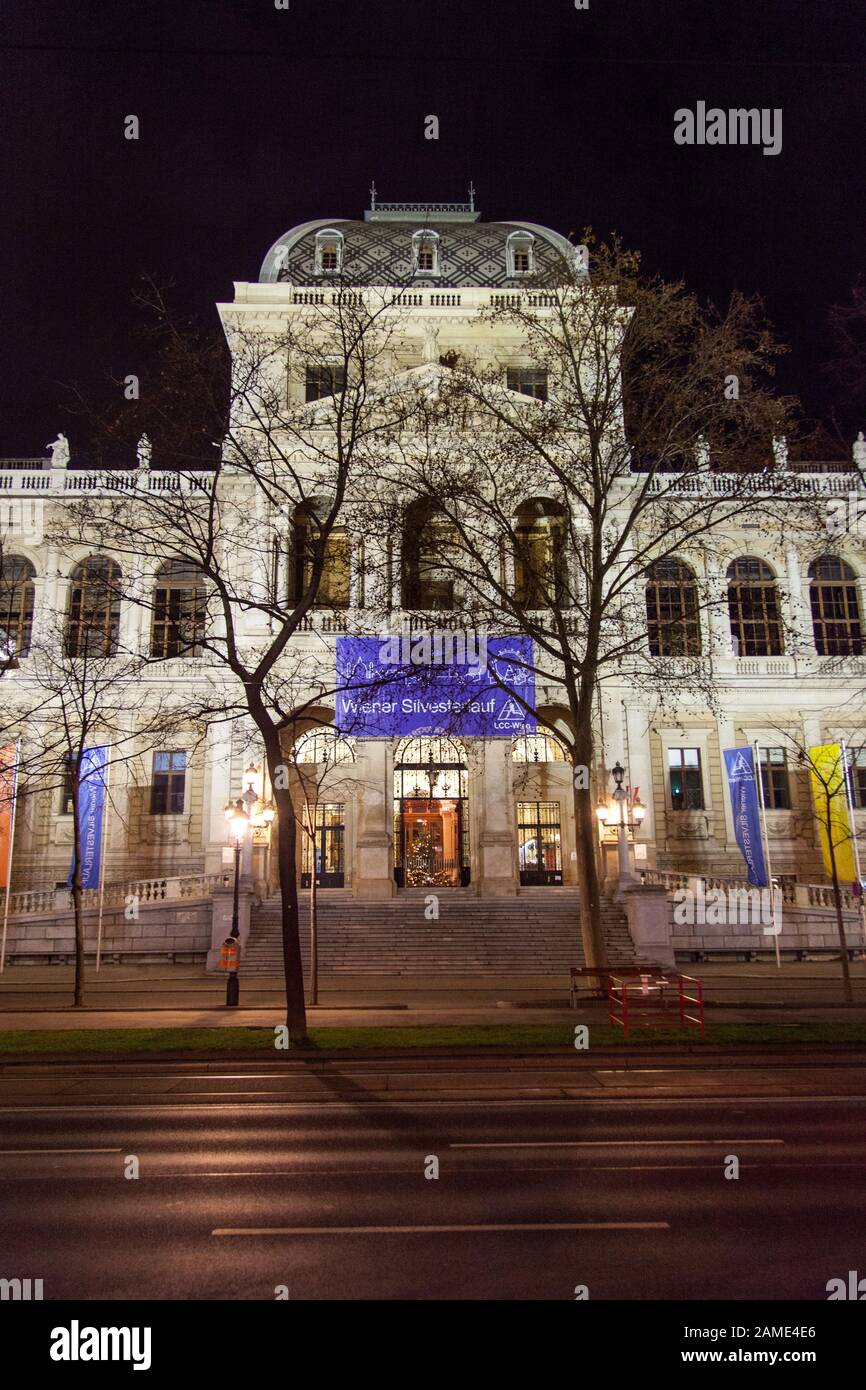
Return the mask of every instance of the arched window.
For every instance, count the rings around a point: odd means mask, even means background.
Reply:
[[[467,757],[465,749],[460,740],[446,736],[423,736],[408,738],[401,743],[395,753],[395,767],[419,768],[431,766],[457,765],[462,767],[466,765]]]
[[[731,563],[727,570],[730,626],[736,654],[740,656],[782,655],[784,649],[777,589],[774,572],[764,561],[750,557],[741,557]]]
[[[567,602],[567,576],[564,545],[565,525],[563,508],[558,503],[542,498],[529,501],[520,507],[514,518],[514,599],[523,609],[542,609]]]
[[[820,656],[862,655],[864,649],[861,617],[856,575],[849,564],[835,556],[823,555],[809,566],[811,609],[815,647]]]
[[[343,262],[343,237],[341,233],[333,229],[324,229],[317,232],[315,240],[315,263],[314,267],[316,275],[338,275],[342,272]]]
[[[412,240],[413,272],[417,274],[438,275],[440,270],[439,251],[439,237],[437,233],[426,229],[421,229],[413,234]]]
[[[157,571],[154,594],[151,656],[162,659],[197,655],[204,628],[205,592],[200,571],[189,562],[178,559],[166,563]]]
[[[449,557],[456,553],[458,539],[456,529],[447,516],[430,501],[422,498],[407,509],[403,530],[401,552],[402,604],[403,608],[445,611],[455,609],[455,575],[449,565]]]
[[[308,730],[298,738],[292,753],[292,759],[295,763],[329,766],[353,760],[352,745],[332,727],[327,725],[320,725]]]
[[[321,564],[321,573],[313,604],[317,607],[344,608],[350,604],[350,543],[347,531],[341,527],[334,527],[325,540],[322,536],[320,522],[312,505],[303,503],[294,513],[292,535],[291,599],[296,602],[308,592],[313,582],[316,567]]]
[[[519,735],[514,738],[512,746],[512,762],[517,763],[539,763],[564,762],[568,760],[566,751],[562,743],[550,733],[538,733],[527,735]]]
[[[35,591],[33,582],[35,571],[30,561],[23,557],[9,555],[0,558],[0,649],[0,661],[9,659],[13,656],[24,657],[29,653],[32,630]]]
[[[649,651],[653,656],[666,657],[692,656],[701,654],[701,634],[698,613],[697,588],[692,570],[684,563],[675,559],[665,559],[657,562],[649,568],[646,590],[646,607]]]
[[[526,231],[515,231],[510,234],[506,242],[507,277],[513,277],[532,273],[535,269],[534,258],[534,237]]]
[[[86,656],[107,657],[116,654],[119,636],[121,571],[119,565],[107,556],[92,556],[76,566],[72,572],[67,620],[66,643],[66,655],[71,658]]]

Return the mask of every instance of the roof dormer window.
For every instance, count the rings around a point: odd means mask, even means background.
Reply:
[[[341,233],[332,229],[320,230],[316,235],[315,252],[315,275],[337,275],[341,273],[343,260],[343,238]]]
[[[509,235],[506,244],[507,273],[509,277],[514,277],[533,273],[535,268],[534,259],[534,239],[531,234],[523,231],[518,231]]]
[[[437,233],[424,229],[414,233],[412,241],[413,257],[413,270],[415,274],[438,275],[440,270],[439,261],[439,237]]]

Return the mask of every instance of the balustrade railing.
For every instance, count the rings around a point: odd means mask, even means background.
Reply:
[[[699,882],[702,886],[703,893],[720,891],[727,893],[760,892],[747,879],[713,875],[697,875],[684,872],[653,869],[641,870],[642,880],[651,884],[663,886],[671,893],[686,890],[695,891]],[[797,883],[786,878],[778,883],[784,905],[795,907],[835,908],[832,884]],[[850,911],[857,911],[858,901],[851,888],[840,885],[841,900],[844,908]]]
[[[104,886],[104,906],[109,907],[150,904],[209,898],[215,886],[222,885],[221,875],[186,875],[160,878],[141,878],[109,883]],[[10,899],[9,917],[48,914],[71,910],[71,895],[68,889],[42,888],[13,892]],[[88,889],[83,891],[83,906],[89,910],[98,908],[100,890]],[[4,903],[6,889],[0,889],[0,904]]]

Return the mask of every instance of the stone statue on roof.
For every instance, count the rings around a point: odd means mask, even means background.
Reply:
[[[51,467],[66,468],[70,460],[70,449],[67,437],[61,431],[55,440],[50,443],[46,446],[51,452]]]

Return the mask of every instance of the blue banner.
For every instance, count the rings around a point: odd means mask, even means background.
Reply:
[[[502,738],[536,731],[533,645],[530,638],[489,638],[472,634],[439,630],[383,637],[337,638],[335,727],[345,735],[370,738],[423,734],[448,734]]]
[[[754,761],[754,751],[751,746],[724,750],[724,754],[732,808],[735,836],[746,865],[748,881],[756,887],[769,887],[765,859],[761,826],[758,791]]]
[[[85,889],[98,888],[100,883],[103,815],[106,789],[104,772],[107,760],[108,746],[101,746],[83,750],[81,761],[78,791],[78,809],[81,849],[81,886]],[[75,851],[73,847],[73,855],[68,882],[68,887],[72,886],[75,869]]]

